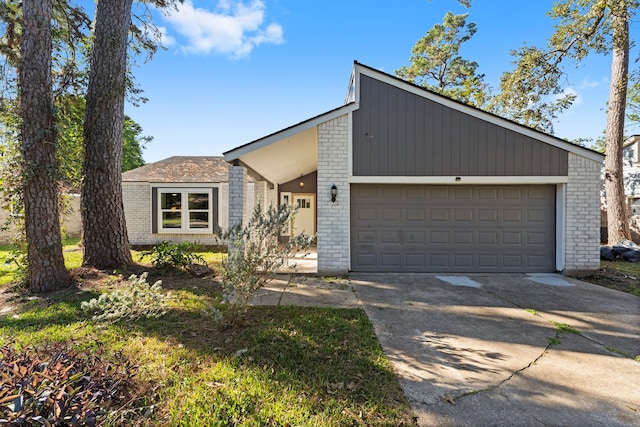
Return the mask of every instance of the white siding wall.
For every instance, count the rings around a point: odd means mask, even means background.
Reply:
[[[349,115],[343,115],[318,126],[318,164],[317,187],[317,228],[318,274],[327,275],[344,274],[348,272],[350,263],[349,252],[349,235],[350,225],[349,210],[350,190],[348,181],[349,165]],[[331,203],[330,190],[334,183],[338,189],[338,195],[335,203]]]
[[[600,236],[600,172],[602,164],[579,156],[569,152],[569,175],[566,190],[566,226],[565,249],[565,273],[570,274],[581,271],[596,270],[600,268],[599,248]]]

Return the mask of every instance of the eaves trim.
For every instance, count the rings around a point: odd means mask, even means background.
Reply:
[[[296,134],[338,117],[349,113],[358,109],[359,105],[355,103],[351,103],[326,112],[259,139],[253,141],[223,153],[225,161],[230,162],[237,160],[249,153]]]

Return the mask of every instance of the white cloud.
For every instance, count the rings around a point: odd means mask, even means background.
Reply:
[[[254,48],[262,44],[280,44],[284,42],[282,27],[277,24],[264,25],[266,7],[261,0],[252,0],[246,4],[241,1],[231,0],[220,0],[214,11],[196,7],[191,0],[186,0],[176,11],[167,16],[167,20],[179,34],[185,37],[188,43],[183,48],[184,52],[206,54],[211,52],[224,54],[239,58],[249,55]]]
[[[169,35],[166,27],[158,27],[159,32],[160,30],[161,44],[166,47],[174,45],[176,42],[175,38]]]
[[[580,90],[581,89],[595,88],[600,86],[603,82],[586,79],[584,79],[580,85],[578,86]]]
[[[554,96],[553,97],[554,100],[557,100],[568,95],[573,95],[575,98],[572,105],[574,105],[574,106],[583,104],[583,100],[582,96],[578,93],[578,91],[570,87],[565,89],[564,88],[563,92]]]

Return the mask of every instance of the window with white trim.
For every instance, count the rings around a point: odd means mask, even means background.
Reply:
[[[158,210],[157,215],[157,229],[159,233],[212,233],[214,229],[214,205],[218,205],[213,200],[214,193],[211,188],[158,188],[157,197],[158,199],[157,204]]]

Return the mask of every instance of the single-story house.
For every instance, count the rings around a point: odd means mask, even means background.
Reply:
[[[229,164],[229,224],[240,224],[247,215],[248,198],[261,203],[292,203],[300,209],[292,233],[302,229],[317,234],[318,274],[341,274],[351,271],[384,272],[573,272],[599,269],[600,175],[604,155],[455,101],[355,61],[343,106],[223,153]],[[247,194],[247,177],[254,176],[261,197]]]
[[[228,228],[228,180],[230,165],[222,157],[182,156],[175,156],[122,173],[123,187],[123,202],[130,245],[151,245],[163,241],[179,242],[186,241],[198,242],[204,245],[219,245],[227,244],[219,239],[219,228]],[[253,194],[256,180],[249,176],[245,184],[244,192],[248,195]],[[246,206],[249,213],[253,210],[253,203],[250,196]]]

